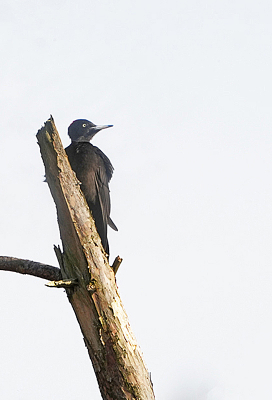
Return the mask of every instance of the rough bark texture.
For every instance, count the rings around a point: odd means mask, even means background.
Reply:
[[[79,183],[71,169],[52,117],[51,117],[39,131],[37,137],[45,167],[47,181],[56,205],[63,251],[56,249],[63,279],[77,279],[78,285],[66,291],[79,323],[97,378],[103,400],[120,400],[127,399],[150,400],[155,399],[152,384],[139,347],[132,332],[116,286],[114,273],[107,260],[85,199],[81,192]]]
[[[55,281],[62,279],[61,270],[58,268],[52,266],[29,260],[15,258],[13,257],[8,257],[0,256],[0,270],[4,270],[14,272],[35,276],[43,279]]]

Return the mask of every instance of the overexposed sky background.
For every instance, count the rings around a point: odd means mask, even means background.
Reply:
[[[52,244],[60,244],[55,207],[47,186],[43,181],[44,169],[34,135],[51,113],[66,147],[69,143],[66,127],[76,118],[86,118],[97,124],[114,124],[113,128],[97,134],[93,142],[112,160],[115,170],[111,183],[112,218],[119,228],[119,233],[111,231],[109,235],[112,259],[118,254],[125,258],[117,276],[117,283],[134,332],[141,347],[153,380],[156,400],[272,400],[271,364],[272,264],[272,139],[271,106],[272,78],[272,3],[267,1],[234,0],[222,1],[100,1],[24,1],[2,0],[0,7],[0,110],[0,221],[0,255],[30,259],[58,266]],[[46,288],[43,280],[1,271],[0,314],[0,398],[7,400],[49,400],[101,399],[94,374],[75,317],[63,291]]]

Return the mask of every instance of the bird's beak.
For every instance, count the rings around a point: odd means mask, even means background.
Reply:
[[[114,126],[112,125],[97,125],[96,124],[95,129],[97,132],[103,129],[109,128]]]

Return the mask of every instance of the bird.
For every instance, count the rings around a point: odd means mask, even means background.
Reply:
[[[96,125],[90,121],[85,119],[77,119],[71,123],[68,129],[68,135],[71,139],[71,143],[65,150],[72,169],[81,183],[81,189],[85,197],[90,210],[94,219],[97,231],[101,239],[102,245],[109,259],[109,245],[107,235],[107,227],[108,225],[117,232],[118,229],[110,217],[110,196],[109,185],[114,169],[108,157],[97,147],[89,143],[95,134],[101,130],[112,127],[114,125]]]

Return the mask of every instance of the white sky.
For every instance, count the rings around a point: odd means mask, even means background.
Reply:
[[[66,127],[76,118],[86,118],[97,124],[114,124],[114,128],[99,133],[94,141],[110,158],[116,170],[111,183],[112,217],[120,230],[109,234],[112,258],[119,254],[125,259],[117,275],[118,286],[133,329],[152,375],[157,400],[272,400],[271,364],[272,262],[272,206],[271,63],[272,6],[270,1],[231,0],[225,1],[97,1],[23,1],[2,0],[0,7],[0,52],[1,56],[0,95],[1,118],[0,123],[0,200],[1,240],[0,255],[19,257],[57,265],[52,244],[60,244],[54,204],[43,178],[44,170],[34,134],[52,113],[65,146],[69,144]],[[0,398],[7,400],[49,400],[101,399],[95,378],[75,317],[63,291],[46,288],[42,280],[1,271],[0,314]]]

